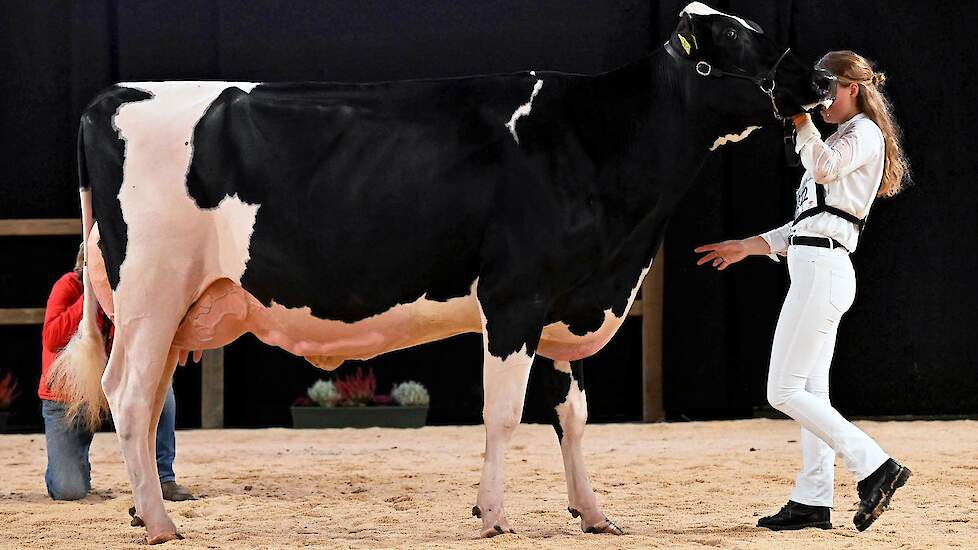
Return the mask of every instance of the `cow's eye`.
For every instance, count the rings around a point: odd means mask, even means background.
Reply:
[[[736,39],[738,35],[736,30],[732,28],[728,28],[724,33],[724,38],[728,40],[736,40]]]

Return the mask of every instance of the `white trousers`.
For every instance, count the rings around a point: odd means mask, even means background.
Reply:
[[[852,474],[858,482],[869,476],[889,458],[876,442],[843,417],[831,406],[829,398],[829,370],[834,350],[839,321],[854,301],[856,285],[854,270],[846,250],[801,246],[789,246],[787,259],[791,284],[782,308],[775,333],[768,378],[767,397],[771,405],[800,423],[803,464],[790,499],[806,505],[831,507],[833,499],[835,454],[841,456]]]

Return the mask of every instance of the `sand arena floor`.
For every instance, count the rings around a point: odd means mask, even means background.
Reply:
[[[887,512],[869,531],[859,534],[851,525],[856,489],[838,460],[834,530],[773,533],[753,527],[759,514],[775,511],[786,499],[800,458],[797,427],[788,421],[754,420],[746,421],[645,425],[629,424],[589,426],[584,444],[592,479],[607,514],[629,533],[623,537],[584,535],[567,512],[562,463],[550,426],[521,425],[508,456],[507,512],[517,533],[488,540],[473,539],[480,523],[469,515],[477,492],[483,444],[483,427],[431,427],[420,430],[235,430],[178,432],[177,476],[203,498],[166,506],[187,539],[168,543],[163,548],[524,548],[545,549],[592,548],[978,548],[978,421],[859,423],[915,473]],[[130,548],[143,546],[144,530],[127,526],[131,497],[115,434],[97,434],[92,450],[93,494],[78,502],[51,502],[44,491],[43,472],[46,460],[43,435],[0,435],[0,548]]]

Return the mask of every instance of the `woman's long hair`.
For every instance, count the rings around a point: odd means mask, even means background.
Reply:
[[[849,50],[828,52],[817,65],[835,74],[840,85],[847,86],[852,83],[857,83],[859,87],[857,104],[861,111],[881,129],[885,143],[884,171],[880,188],[877,195],[883,197],[893,197],[911,182],[909,164],[903,149],[902,131],[893,116],[892,104],[881,89],[887,79],[883,73],[874,71],[871,61]]]

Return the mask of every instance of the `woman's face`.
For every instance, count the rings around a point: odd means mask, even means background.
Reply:
[[[825,123],[838,124],[847,120],[859,112],[857,100],[859,89],[858,84],[854,83],[846,84],[838,83],[836,91],[836,99],[829,108],[825,109],[820,113]]]

